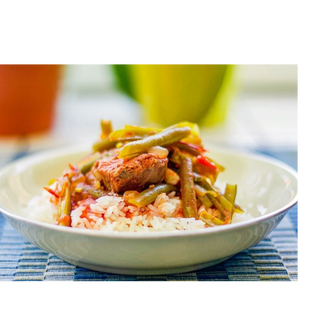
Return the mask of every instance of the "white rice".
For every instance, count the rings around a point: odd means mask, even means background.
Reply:
[[[181,200],[175,196],[175,191],[167,195],[164,193],[160,194],[155,201],[147,206],[140,209],[134,206],[128,205],[124,202],[123,198],[119,196],[106,196],[96,199],[95,203],[90,204],[90,211],[81,217],[86,207],[81,205],[71,212],[71,227],[99,230],[102,232],[148,232],[171,231],[189,230],[202,229],[207,227],[203,221],[192,218],[185,218],[176,213],[181,212]],[[35,220],[55,224],[57,216],[57,207],[50,201],[54,196],[50,195],[47,191],[43,191],[42,196],[37,196],[32,198],[23,214],[26,217]],[[253,218],[243,214],[238,214],[234,213],[232,222],[236,222]]]

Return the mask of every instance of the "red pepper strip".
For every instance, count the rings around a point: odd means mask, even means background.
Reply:
[[[70,226],[71,224],[71,220],[70,216],[64,215],[64,216],[59,219],[58,218],[57,225],[66,226]]]
[[[69,163],[68,165],[69,167],[72,171],[76,171],[76,168]]]
[[[197,163],[202,164],[205,166],[206,166],[216,171],[218,170],[214,163],[209,161],[206,157],[201,154],[202,155],[197,156],[196,161]]]
[[[56,197],[59,198],[59,196],[51,189],[47,187],[43,187],[44,189]]]

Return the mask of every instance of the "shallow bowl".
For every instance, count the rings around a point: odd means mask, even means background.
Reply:
[[[98,271],[121,274],[145,275],[166,274],[192,271],[217,264],[256,244],[269,234],[283,218],[288,210],[296,204],[298,184],[296,171],[284,163],[264,155],[213,148],[209,156],[227,169],[219,175],[218,184],[223,190],[226,183],[238,185],[237,202],[246,212],[252,214],[253,219],[222,226],[197,230],[138,233],[121,232],[105,233],[94,230],[68,228],[31,220],[24,217],[22,213],[31,197],[42,194],[43,188],[51,178],[59,176],[69,163],[74,163],[87,153],[88,149],[83,147],[73,147],[35,154],[26,157],[9,164],[0,171],[0,210],[8,221],[23,237],[36,246],[59,257],[63,260],[75,265]]]

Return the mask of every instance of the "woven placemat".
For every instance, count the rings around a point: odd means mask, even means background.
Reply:
[[[297,205],[290,209],[288,213],[273,232],[257,244],[237,254],[230,259],[220,264],[193,272],[177,274],[154,276],[129,276],[98,272],[74,266],[47,252],[31,244],[16,232],[7,222],[0,212],[0,281],[294,281],[298,279],[298,258],[297,253],[298,230],[297,215]],[[259,152],[275,157],[287,163],[297,169],[297,152],[260,150]],[[18,154],[14,158],[24,155]]]

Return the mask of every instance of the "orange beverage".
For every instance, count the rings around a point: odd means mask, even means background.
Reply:
[[[51,127],[54,119],[55,107],[58,94],[62,67],[59,65],[0,65],[0,135],[19,135],[43,132],[48,131]]]

